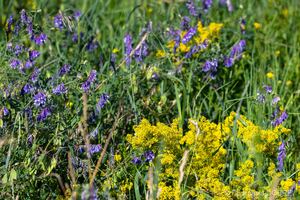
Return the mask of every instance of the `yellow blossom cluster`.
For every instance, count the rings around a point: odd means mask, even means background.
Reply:
[[[280,126],[270,129],[264,129],[250,121],[245,117],[232,112],[223,122],[217,124],[209,121],[205,117],[201,117],[199,120],[189,119],[188,127],[186,131],[179,127],[179,119],[174,120],[170,126],[160,123],[153,125],[147,120],[143,119],[140,124],[134,127],[134,134],[127,135],[127,139],[134,149],[141,152],[151,149],[156,155],[156,162],[153,162],[154,168],[159,168],[157,188],[159,199],[179,199],[183,198],[210,199],[252,199],[265,198],[269,197],[274,187],[273,183],[277,181],[277,186],[275,183],[275,197],[284,197],[295,183],[294,179],[285,179],[281,173],[277,172],[275,163],[270,159],[277,151],[281,135],[288,134],[290,130]],[[224,175],[228,169],[229,162],[228,157],[230,153],[226,147],[225,143],[228,143],[234,139],[239,140],[244,147],[249,152],[248,158],[240,159],[234,167],[234,171],[230,179],[224,179]],[[258,183],[255,174],[260,167],[264,167],[267,181]],[[255,154],[264,154],[268,160],[268,165],[261,165],[254,157]]]

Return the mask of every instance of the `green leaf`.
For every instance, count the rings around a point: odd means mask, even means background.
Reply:
[[[3,121],[4,120],[0,119],[0,128],[3,128]]]
[[[10,173],[10,181],[16,180],[17,178],[17,173],[13,168]]]
[[[137,200],[140,200],[141,198],[141,196],[139,190],[139,173],[137,172],[135,176],[134,183],[135,196]]]
[[[2,179],[2,183],[5,184],[7,183],[8,179],[7,174],[5,174]]]

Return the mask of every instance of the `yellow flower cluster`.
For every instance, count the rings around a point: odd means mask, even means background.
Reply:
[[[200,20],[197,25],[197,32],[195,36],[186,44],[180,43],[178,48],[180,53],[186,53],[190,50],[192,46],[201,44],[205,41],[206,41],[208,45],[211,41],[219,37],[221,29],[222,29],[223,25],[224,24],[218,23],[210,23],[208,26],[204,27],[201,22]],[[167,46],[167,48],[172,52],[173,50],[175,45],[175,41],[174,40],[170,40]],[[159,49],[156,55],[158,56],[156,57],[161,57],[165,56],[165,55],[164,51],[160,50]],[[187,32],[188,31],[182,31],[181,34],[181,40]]]
[[[134,134],[127,135],[127,139],[134,149],[142,152],[150,149],[156,153],[156,158],[158,162],[154,162],[154,168],[159,168],[158,182],[157,188],[159,199],[181,199],[182,197],[202,199],[206,199],[211,196],[214,199],[254,199],[261,198],[260,191],[269,196],[273,186],[263,183],[259,183],[262,187],[258,187],[254,174],[256,173],[257,168],[264,167],[270,184],[275,177],[281,181],[276,187],[281,191],[286,193],[293,186],[294,182],[292,179],[283,179],[281,173],[277,173],[275,163],[268,159],[269,166],[263,165],[256,160],[254,155],[263,153],[267,158],[271,158],[277,151],[279,138],[281,134],[287,134],[291,131],[281,126],[271,129],[266,130],[256,125],[245,117],[241,115],[237,116],[233,111],[223,122],[218,124],[211,122],[202,116],[199,120],[190,119],[187,131],[183,132],[177,119],[169,126],[162,123],[151,125],[149,121],[143,119],[140,124],[134,127]],[[224,181],[223,176],[228,165],[228,153],[224,144],[234,139],[239,140],[247,150],[249,155],[244,162],[239,162],[236,166],[232,177],[228,180]],[[183,159],[187,162],[182,167]],[[187,184],[184,190],[183,183]],[[183,156],[188,152],[187,157]],[[279,192],[275,193],[279,196]]]

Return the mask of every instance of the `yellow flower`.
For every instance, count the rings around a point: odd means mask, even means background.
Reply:
[[[119,52],[119,49],[118,48],[114,48],[112,51],[112,53],[116,53],[115,54]]]
[[[286,180],[282,180],[280,183],[282,189],[286,192],[288,192],[291,188],[293,186],[294,182],[292,179],[288,179]]]
[[[166,56],[166,54],[164,50],[158,50],[156,53],[156,57],[161,58]]]
[[[274,78],[274,74],[271,72],[269,72],[266,74],[267,78],[272,79]]]
[[[114,157],[115,161],[117,162],[121,161],[122,157],[120,154],[115,154]]]
[[[290,80],[286,81],[286,86],[290,86],[294,83]]]
[[[254,27],[256,30],[261,29],[262,25],[259,23],[258,22],[254,22]]]

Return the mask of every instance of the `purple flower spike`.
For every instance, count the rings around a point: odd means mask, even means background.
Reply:
[[[62,83],[56,87],[52,90],[53,94],[60,95],[61,94],[65,94],[67,92],[67,88],[66,90],[64,83]]]
[[[268,92],[268,94],[272,93],[272,86],[265,85],[264,88],[267,94]]]
[[[92,154],[94,154],[100,152],[102,148],[101,144],[99,144],[95,145],[91,144],[89,149],[89,153]]]
[[[60,68],[59,72],[59,76],[63,76],[64,75],[70,71],[71,67],[69,64],[65,64]]]
[[[46,42],[47,38],[47,35],[43,33],[41,33],[41,34],[34,37],[34,40],[37,45],[42,45]]]
[[[37,121],[40,122],[46,120],[51,114],[50,109],[48,108],[43,108],[39,115],[38,114]]]
[[[31,24],[32,23],[30,18],[28,16],[25,10],[23,9],[21,12],[21,23],[25,24],[26,25]]]
[[[9,111],[5,106],[3,109],[3,116],[5,116],[9,115]]]
[[[272,100],[272,105],[276,105],[280,100],[280,97],[276,96],[278,97],[274,97]]]
[[[188,8],[190,15],[195,16],[199,15],[197,13],[197,9],[193,0],[189,0],[186,4],[187,9]]]
[[[21,68],[22,64],[20,60],[16,59],[12,59],[11,61],[10,59],[10,65],[12,69]]]
[[[96,79],[97,72],[96,70],[92,70],[90,73],[90,74],[88,78],[82,85],[82,89],[86,92],[88,92],[89,89],[91,85]]]
[[[144,156],[146,162],[151,162],[155,157],[154,153],[150,150],[149,150],[145,152],[143,156]]]
[[[63,18],[61,14],[57,14],[54,18],[53,23],[54,21],[54,27],[59,28],[61,31],[64,27]]]
[[[47,98],[46,94],[42,93],[44,92],[41,92],[37,93],[34,97],[34,105],[37,107],[44,106],[46,103]]]
[[[208,12],[208,11],[211,7],[213,2],[211,1],[213,0],[202,0],[202,3],[204,12]]]
[[[79,18],[80,18],[82,14],[81,15],[81,11],[78,10],[74,12],[73,16],[77,22],[78,20],[79,22]]]
[[[141,164],[142,160],[141,161],[140,157],[135,157],[132,159],[132,163],[136,165]]]
[[[283,140],[282,142],[278,149],[279,150],[277,159],[278,161],[278,170],[281,171],[283,170],[284,160],[286,156],[285,144]]]
[[[38,79],[39,73],[40,75],[40,70],[37,68],[35,68],[33,72],[34,73],[32,73],[30,78],[33,83],[35,83]]]
[[[14,21],[13,17],[14,16],[10,15],[7,21],[7,28],[8,32],[11,32],[11,27]]]
[[[14,54],[17,56],[19,56],[23,51],[24,50],[22,45],[20,45],[16,44],[14,50]]]
[[[193,27],[189,29],[187,33],[183,36],[182,43],[185,44],[189,42],[193,37],[196,33],[197,31],[196,27]]]
[[[214,59],[210,61],[209,60],[205,62],[205,63],[202,69],[203,72],[216,71],[217,71],[218,64],[217,59]]]
[[[29,50],[29,60],[32,61],[36,59],[36,58],[40,56],[40,55],[39,51],[35,50],[31,50],[30,52]]]
[[[182,20],[180,26],[182,31],[183,29],[184,31],[189,29],[190,27],[190,21],[191,21],[189,17],[185,16],[184,16]]]
[[[231,67],[234,63],[236,60],[240,60],[242,56],[243,50],[244,52],[246,45],[246,41],[244,40],[242,40],[240,41],[232,47],[232,49],[229,56],[227,57],[225,57],[224,64],[227,67]]]
[[[148,55],[148,46],[146,42],[143,42],[139,48],[135,51],[134,56],[136,61],[138,62],[142,62],[144,58]]]
[[[27,83],[27,84],[24,85],[21,91],[21,95],[28,94],[34,91],[34,87],[31,85]]]
[[[100,111],[107,103],[109,99],[109,95],[106,93],[105,93],[101,95],[99,100],[96,106],[98,112],[100,112]]]
[[[126,65],[129,66],[131,62],[130,54],[132,50],[132,38],[130,34],[128,34],[124,37],[124,41],[125,55]]]
[[[271,122],[271,123],[273,126],[277,126],[283,123],[288,117],[288,115],[286,111],[283,111],[280,116]],[[273,113],[274,117],[275,115],[276,117],[277,113]],[[276,110],[274,111],[276,112]]]

